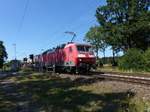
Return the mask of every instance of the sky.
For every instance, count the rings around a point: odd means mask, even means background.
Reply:
[[[14,59],[15,57],[14,49],[13,44],[16,44],[16,54],[18,59],[22,59],[30,54],[38,54],[42,52],[42,51],[56,46],[60,44],[65,43],[71,40],[72,36],[64,33],[64,32],[68,31],[72,31],[76,33],[77,37],[75,38],[75,42],[82,43],[86,33],[89,29],[90,27],[98,24],[96,20],[95,13],[97,6],[101,6],[106,4],[105,0],[0,0],[0,40],[4,41],[4,44],[8,53],[9,60]],[[108,50],[107,49],[106,56],[110,56],[111,54],[110,50]]]

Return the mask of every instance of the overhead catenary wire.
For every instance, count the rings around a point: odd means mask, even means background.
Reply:
[[[23,11],[23,15],[22,16],[19,24],[17,29],[17,33],[16,36],[20,33],[21,29],[22,29],[25,18],[28,7],[29,3],[29,0],[26,0],[25,3]],[[14,43],[13,44],[15,51],[15,61],[17,59],[17,55],[16,46],[16,42]]]
[[[23,26],[23,25],[25,18],[28,7],[29,3],[29,0],[26,0],[26,1],[23,13],[20,23],[18,28],[18,32],[20,32]]]
[[[85,25],[85,23],[81,23],[81,24],[76,25],[72,27],[72,25],[69,25],[68,30],[71,31],[75,31],[75,32],[80,29],[82,28],[80,27]],[[60,32],[61,32],[62,35],[62,31],[64,34],[64,30],[63,32],[62,29],[63,28],[59,29],[55,31],[54,30],[54,34],[53,32],[51,37],[53,37],[59,34],[57,33]],[[96,20],[94,19],[88,22],[88,24],[89,24],[93,23],[94,26],[94,23],[92,22],[96,22]],[[90,0],[92,1],[88,3],[88,7],[89,6],[93,3],[93,0]],[[93,13],[93,10],[89,10],[91,11],[87,11],[91,13],[92,11]],[[85,16],[86,12],[85,14],[84,12],[84,16],[80,16],[83,17]],[[47,43],[46,46],[50,44],[48,43]],[[77,17],[79,18],[81,17]],[[80,19],[78,19],[78,20],[79,20]],[[73,23],[74,23],[74,22],[73,21]],[[97,23],[95,23],[95,24],[96,24]],[[45,47],[45,44],[44,45]]]
[[[79,24],[75,26],[74,25],[71,29],[70,27],[70,31],[76,31],[80,29],[81,29],[81,25],[82,27],[86,24],[84,23],[80,23],[82,24]],[[62,28],[61,30],[58,30],[51,34],[53,35],[50,37],[53,37],[60,34],[57,32],[61,32],[61,34],[65,34],[66,33],[62,32]],[[89,24],[93,24],[91,23],[95,24],[92,22],[95,22],[95,20],[92,20],[87,23]],[[50,42],[47,43],[43,45],[46,46],[50,47],[49,46],[49,44]],[[77,34],[76,33],[76,35],[77,35]]]
[[[77,32],[77,30],[81,29],[82,27],[88,24],[94,24],[92,25],[96,24],[96,20],[95,19],[91,19],[93,20],[90,20],[86,23],[81,22],[80,24],[71,25],[74,24],[75,22],[75,21],[71,23],[70,24],[69,26],[68,24],[68,28],[66,27],[64,27],[68,29],[65,29],[71,31],[78,33]],[[51,37],[55,37],[59,35],[65,35],[65,32],[64,34],[65,31],[62,31],[62,27],[61,27],[57,29],[53,32],[52,31]],[[51,45],[54,45],[56,43],[52,41],[52,42],[45,41],[47,42],[45,43],[43,43],[40,48],[48,49],[50,46],[49,46],[51,42]],[[93,7],[93,4],[94,0],[90,0],[87,4],[87,6],[92,7]],[[85,17],[86,19],[87,13],[83,13],[83,15],[79,17],[78,18],[76,21],[76,22],[80,20],[81,18]],[[91,8],[89,9],[93,9],[92,10],[87,11],[85,11],[90,13],[94,11],[93,10],[94,9]],[[39,49],[39,53],[41,50],[42,49]]]

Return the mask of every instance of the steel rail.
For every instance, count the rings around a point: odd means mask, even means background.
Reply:
[[[148,77],[142,77],[132,76],[122,75],[108,74],[101,74],[97,75],[93,75],[94,77],[99,78],[104,78],[110,80],[114,80],[127,82],[139,84],[150,85],[150,78]]]
[[[87,75],[83,74],[77,74],[79,75],[75,74],[74,75],[72,74],[63,74],[67,76],[65,77],[73,77],[73,76],[77,78],[88,78],[86,79],[91,78],[99,79],[110,80],[119,81],[129,83],[134,83],[142,85],[150,85],[150,77],[143,77],[139,76],[141,77],[135,76],[123,75],[109,74],[103,74],[96,72],[97,73],[92,72],[92,73]]]

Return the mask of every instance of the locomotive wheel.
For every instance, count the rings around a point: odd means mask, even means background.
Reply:
[[[78,71],[80,71],[78,67],[76,67],[75,70],[75,74],[79,74],[80,72]]]
[[[71,67],[70,69],[70,73],[74,74],[78,74],[78,68],[74,67]]]
[[[57,66],[56,65],[55,72],[57,73],[61,73],[62,71],[61,67]]]
[[[68,73],[71,73],[71,68],[69,67],[67,67],[65,71]]]
[[[53,73],[61,73],[61,67],[54,65],[53,66]]]
[[[86,67],[79,67],[76,72],[76,74],[81,74],[79,73],[84,74],[88,74],[91,68],[89,65],[86,65]]]
[[[54,64],[52,68],[53,69],[53,73],[56,73],[56,66]]]

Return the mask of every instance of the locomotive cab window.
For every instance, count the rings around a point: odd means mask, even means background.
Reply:
[[[79,45],[81,46],[77,46],[77,50],[80,52],[92,52],[92,48],[89,46],[83,46]]]

